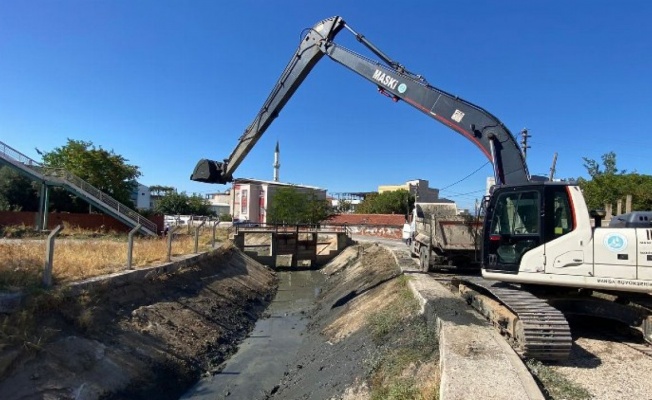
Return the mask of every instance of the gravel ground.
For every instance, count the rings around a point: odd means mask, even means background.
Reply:
[[[652,398],[652,382],[649,375],[652,370],[652,358],[624,344],[605,339],[580,337],[575,340],[569,360],[559,365],[549,365],[554,371],[562,375],[574,383],[583,387],[591,394],[593,399],[608,400],[616,399],[621,400],[648,399]]]

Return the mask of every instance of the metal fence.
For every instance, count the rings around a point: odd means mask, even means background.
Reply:
[[[261,223],[247,222],[242,224],[234,223],[232,226],[233,231],[237,234],[242,230],[248,232],[302,232],[306,233],[315,232],[343,232],[350,234],[351,232],[348,224],[298,224],[294,225],[284,224],[273,224]]]

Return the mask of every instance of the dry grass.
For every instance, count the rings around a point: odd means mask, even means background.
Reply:
[[[438,365],[437,341],[434,329],[428,326],[424,317],[418,314],[418,303],[407,285],[408,278],[403,275],[392,282],[396,287],[396,295],[386,306],[370,314],[367,319],[374,342],[381,347],[387,346],[390,350],[377,360],[370,379],[371,399],[396,400],[433,400],[439,398],[440,371]]]
[[[81,280],[124,270],[127,264],[127,235],[113,234],[97,237],[98,233],[80,230],[64,229],[68,236],[59,238],[54,242],[53,281],[57,284]],[[16,289],[39,286],[45,262],[45,238],[35,238],[0,242],[0,289]],[[133,267],[140,268],[167,261],[167,238],[136,237],[134,241],[132,263]],[[183,228],[176,234],[172,243],[171,257],[194,253],[194,235],[187,235],[187,229]],[[206,229],[199,235],[198,252],[209,250],[213,235],[211,229]],[[216,242],[226,241],[227,233],[226,229],[217,229]]]
[[[126,236],[126,234],[101,227],[92,230],[88,229],[84,229],[77,226],[70,225],[69,223],[64,221],[63,223],[64,229],[59,233],[58,237],[67,237],[80,239],[85,238],[108,238],[112,237],[116,238]],[[35,231],[33,226],[28,226],[24,224],[19,225],[5,226],[0,226],[0,236],[6,238],[45,238],[49,235],[47,232]]]

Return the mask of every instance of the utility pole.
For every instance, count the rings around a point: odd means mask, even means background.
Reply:
[[[558,154],[555,151],[553,158],[552,164],[550,170],[549,180],[552,181],[554,177],[556,164]]]
[[[530,136],[527,128],[524,128],[521,132],[522,139],[521,140],[521,147],[524,160],[525,158],[526,160],[527,153],[527,149],[531,147],[527,144],[528,139]]]

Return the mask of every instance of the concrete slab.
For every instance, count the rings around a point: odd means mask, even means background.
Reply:
[[[440,390],[440,399],[445,400],[469,399],[532,400],[543,400],[544,397],[535,381],[517,354],[492,326],[461,299],[430,276],[419,271],[417,260],[410,257],[408,250],[391,248],[404,274],[411,277],[409,286],[420,301],[429,324],[435,324],[439,336],[441,379]]]

